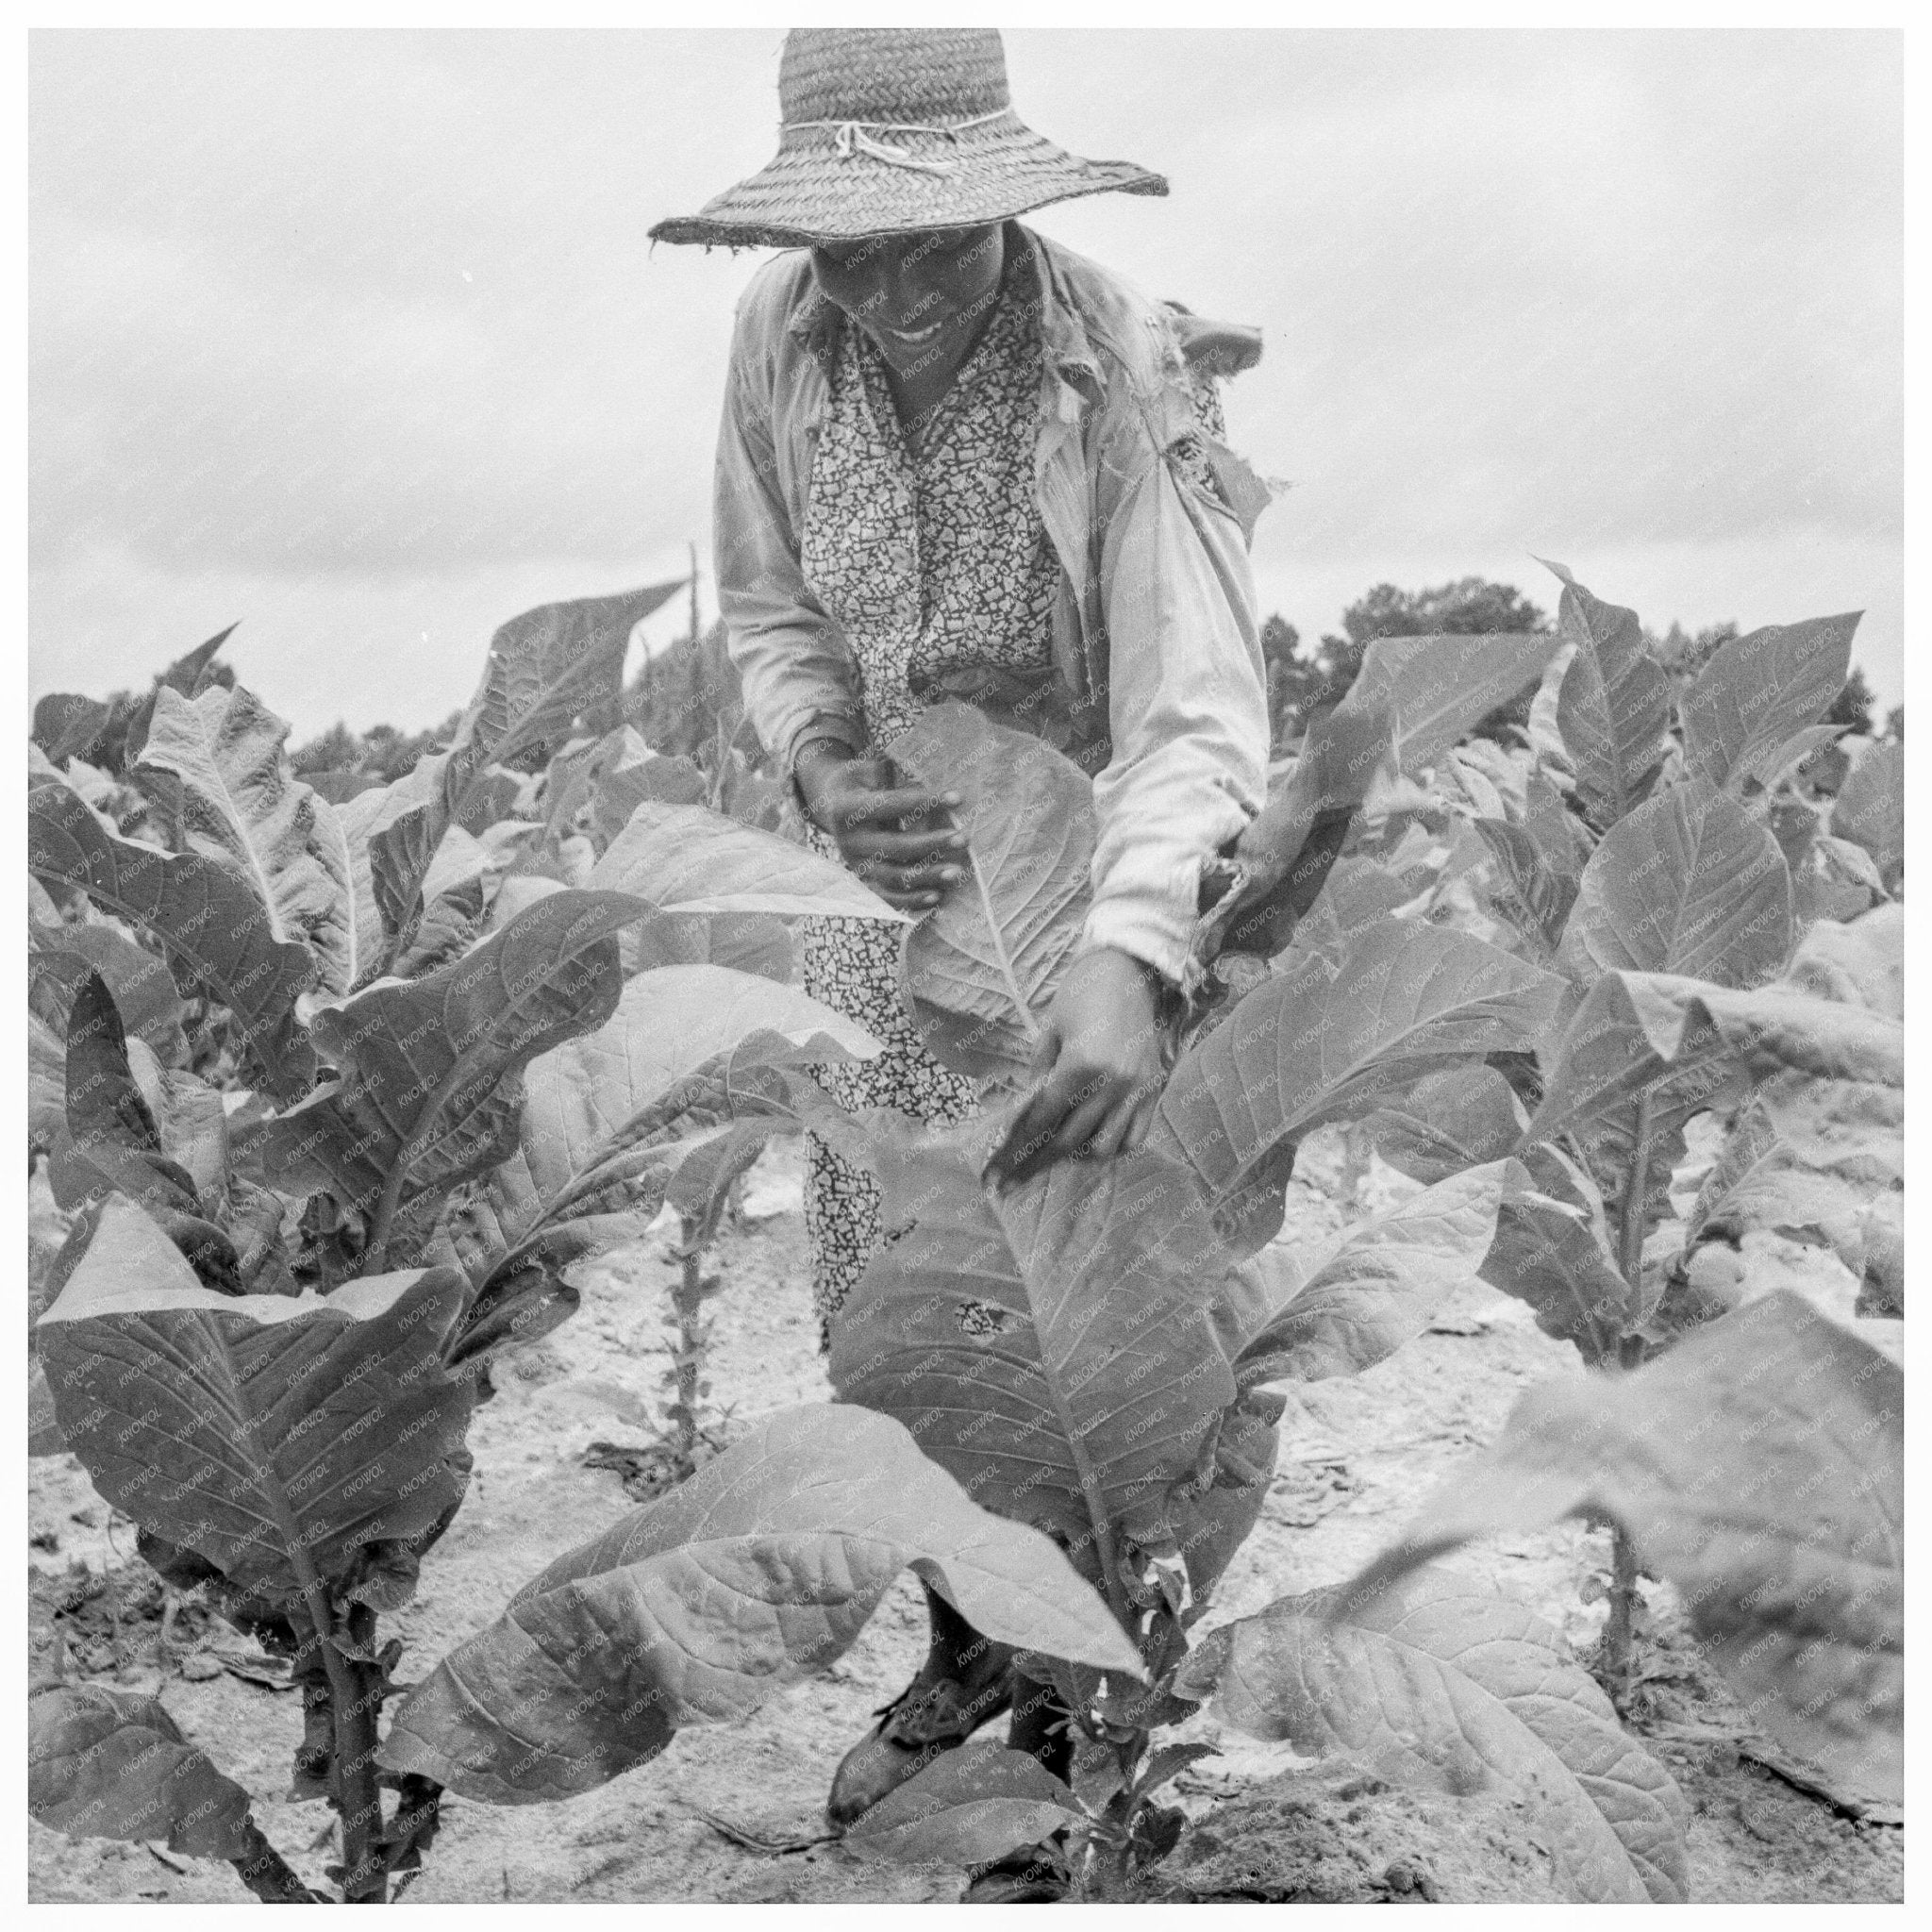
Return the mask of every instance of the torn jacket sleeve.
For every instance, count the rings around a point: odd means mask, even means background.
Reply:
[[[1118,947],[1185,987],[1203,862],[1250,820],[1265,801],[1269,735],[1265,681],[1249,563],[1241,525],[1224,504],[1183,475],[1173,453],[1158,449],[1143,416],[1124,459],[1117,454],[1102,469],[1123,482],[1116,495],[1103,489],[1102,596],[1108,637],[1111,759],[1094,782],[1099,834],[1093,864],[1094,899],[1082,934],[1086,944]]]

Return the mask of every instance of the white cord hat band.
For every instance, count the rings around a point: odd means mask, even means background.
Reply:
[[[1012,112],[1009,106],[951,125],[865,122],[855,119],[781,123],[781,133],[815,127],[829,127],[835,129],[835,147],[841,160],[862,154],[892,165],[941,175],[954,172],[955,162],[922,159],[891,142],[874,139],[869,128],[887,134],[919,132],[955,136],[961,131],[1003,118]]]

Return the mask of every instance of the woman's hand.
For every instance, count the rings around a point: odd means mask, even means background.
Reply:
[[[1001,1188],[1024,1179],[1062,1158],[1104,1158],[1143,1143],[1166,1076],[1154,976],[1138,959],[1114,948],[1096,948],[1075,959],[1056,994],[1030,1071],[1034,1086],[986,1169],[986,1177]]]
[[[816,740],[802,747],[793,769],[808,816],[835,839],[845,864],[892,907],[910,911],[929,910],[962,876],[966,837],[954,829],[924,824],[962,802],[958,793],[937,793],[918,785],[896,785],[888,760],[859,758],[836,740]]]

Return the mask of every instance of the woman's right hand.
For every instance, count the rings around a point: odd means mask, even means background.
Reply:
[[[892,907],[916,913],[932,908],[964,875],[966,839],[961,832],[931,823],[962,802],[958,793],[938,793],[919,785],[895,784],[889,760],[858,758],[836,740],[816,740],[802,747],[793,769],[808,816],[837,841],[843,862]]]

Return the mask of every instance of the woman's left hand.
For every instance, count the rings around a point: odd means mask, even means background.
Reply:
[[[1141,1146],[1166,1079],[1155,983],[1148,967],[1116,948],[1097,948],[1076,958],[1056,994],[1029,1072],[1034,1085],[987,1167],[985,1175],[1000,1188],[1024,1180],[1062,1158],[1102,1158]]]

